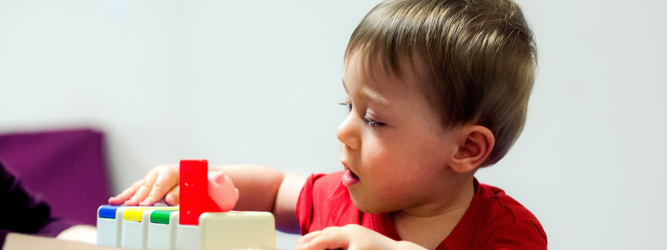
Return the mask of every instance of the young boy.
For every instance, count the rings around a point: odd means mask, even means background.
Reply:
[[[274,212],[279,230],[304,234],[296,249],[547,249],[546,235],[539,222],[527,209],[497,188],[478,183],[473,174],[480,168],[494,164],[504,156],[519,136],[525,121],[528,100],[533,84],[536,53],[532,35],[518,6],[510,0],[396,0],[382,2],[364,18],[351,37],[345,56],[345,74],[343,85],[346,90],[349,115],[338,129],[337,136],[341,143],[341,161],[345,171],[328,174],[315,174],[307,178],[259,166],[235,166],[211,167],[211,171],[224,170],[237,186],[241,195],[235,210],[261,210]],[[168,204],[178,204],[178,165],[165,165],[154,169],[142,180],[109,201],[113,204],[151,205],[164,196]]]

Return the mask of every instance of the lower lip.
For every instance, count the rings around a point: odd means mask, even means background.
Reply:
[[[345,187],[349,187],[359,182],[359,179],[354,176],[350,170],[347,170],[344,174],[342,178],[342,183]]]

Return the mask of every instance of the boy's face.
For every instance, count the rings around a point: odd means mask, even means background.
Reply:
[[[406,64],[400,78],[392,72],[387,73],[381,68],[373,72],[365,72],[360,61],[361,56],[357,52],[346,63],[343,83],[346,89],[349,114],[337,131],[337,136],[341,143],[341,160],[346,171],[342,181],[347,188],[355,205],[363,212],[376,214],[421,207],[436,202],[449,185],[447,176],[451,176],[452,170],[447,166],[457,151],[457,132],[460,128],[444,129],[438,115],[428,103],[419,86],[421,77],[427,73],[425,65],[416,60],[413,67]]]

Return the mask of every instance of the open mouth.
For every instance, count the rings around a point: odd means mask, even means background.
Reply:
[[[347,170],[344,174],[342,178],[342,183],[345,187],[349,187],[359,182],[360,180],[358,176],[351,171],[349,170]]]

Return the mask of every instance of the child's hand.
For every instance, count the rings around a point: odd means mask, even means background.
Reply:
[[[159,166],[150,170],[144,178],[136,182],[131,186],[115,197],[111,197],[108,202],[112,205],[120,205],[122,204],[130,206],[151,206],[164,197],[165,202],[171,206],[175,205],[179,203],[179,164],[168,164]]]
[[[366,228],[359,225],[350,224],[343,227],[328,227],[321,231],[312,232],[302,237],[295,248],[301,250],[346,249],[352,250],[373,249],[414,249],[425,250],[425,248],[413,243],[405,241],[395,241],[381,234]]]

